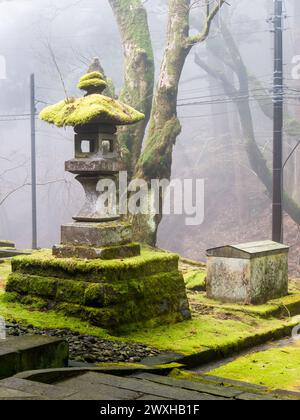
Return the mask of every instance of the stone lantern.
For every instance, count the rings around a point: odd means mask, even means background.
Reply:
[[[182,273],[178,269],[178,255],[145,247],[133,242],[131,224],[121,219],[118,213],[118,202],[112,200],[109,207],[103,199],[105,193],[100,186],[102,180],[115,182],[120,171],[124,169],[118,146],[116,134],[117,126],[136,123],[143,119],[144,115],[130,107],[110,97],[104,95],[107,85],[101,72],[91,68],[88,73],[81,78],[78,86],[87,93],[83,98],[68,98],[43,110],[40,115],[41,119],[59,127],[70,126],[74,127],[75,135],[74,141],[75,157],[65,163],[65,169],[75,175],[85,192],[85,202],[78,214],[73,217],[73,223],[61,226],[61,244],[54,246],[52,251],[46,250],[35,252],[31,255],[18,257],[13,261],[11,274],[6,285],[6,293],[12,293],[13,298],[22,304],[39,301],[40,305],[44,305],[45,310],[54,309],[67,315],[76,316],[92,324],[113,332],[142,325],[158,325],[185,320],[191,317]]]
[[[53,246],[53,254],[58,257],[68,257],[72,256],[91,259],[98,258],[106,259],[108,255],[106,247],[115,247],[113,257],[127,257],[139,255],[140,251],[139,245],[132,243],[132,230],[129,223],[119,222],[118,206],[115,197],[110,200],[111,206],[104,206],[104,202],[100,196],[107,191],[99,191],[98,186],[100,180],[109,180],[118,186],[118,173],[125,168],[120,157],[116,133],[117,126],[137,123],[144,118],[143,114],[124,104],[107,96],[101,95],[108,85],[99,71],[92,71],[81,78],[78,87],[87,93],[83,98],[76,99],[70,98],[53,106],[46,108],[40,115],[43,120],[61,126],[74,125],[75,137],[75,158],[66,162],[65,167],[66,171],[76,175],[76,179],[82,186],[85,192],[85,203],[77,215],[73,217],[74,223],[61,226],[61,245]]]

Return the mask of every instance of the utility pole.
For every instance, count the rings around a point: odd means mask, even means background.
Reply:
[[[283,5],[282,0],[274,0],[274,90],[273,94],[274,108],[273,146],[273,198],[272,233],[273,241],[279,242],[283,242],[283,156],[283,145],[282,141],[283,135]]]
[[[35,88],[35,75],[31,73],[30,80],[30,104],[31,126],[31,183],[32,189],[31,187],[32,195],[32,249],[37,249],[37,209],[36,186],[36,130],[35,121],[36,111]]]

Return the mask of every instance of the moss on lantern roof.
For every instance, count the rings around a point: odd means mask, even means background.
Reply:
[[[102,123],[116,125],[126,125],[135,123],[144,119],[144,115],[131,107],[109,97],[98,94],[94,94],[76,99],[66,99],[54,105],[45,108],[40,114],[40,118],[45,121],[59,127],[68,126],[75,126],[93,123]]]
[[[82,90],[89,91],[89,89],[96,88],[100,88],[100,94],[107,86],[107,84],[103,76],[100,72],[95,71],[85,75],[80,79],[78,84],[77,87]]]
[[[108,86],[100,72],[95,71],[87,74],[82,77],[79,82],[78,87],[87,92],[87,96],[80,98],[67,98],[54,105],[49,106],[42,110],[39,116],[43,120],[58,127],[69,126],[76,126],[99,123],[115,125],[127,125],[137,123],[145,118],[144,114],[121,102],[101,94],[101,92]]]

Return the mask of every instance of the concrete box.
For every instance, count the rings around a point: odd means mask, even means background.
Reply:
[[[208,261],[207,288],[207,297],[225,302],[230,302],[242,304],[263,304],[270,300],[282,297],[288,295],[288,255],[289,247],[272,241],[262,241],[237,245],[229,245],[217,248],[209,249],[207,252]]]

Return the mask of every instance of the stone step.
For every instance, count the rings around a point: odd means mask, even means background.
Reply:
[[[136,373],[129,376],[118,376],[96,371],[76,370],[72,369],[68,370],[62,375],[63,369],[40,371],[40,373],[31,372],[20,374],[15,377],[0,381],[0,400],[24,400],[28,399],[35,400],[94,400],[98,401],[109,400],[174,400],[181,401],[204,400],[274,400],[279,398],[269,394],[249,391],[237,387],[224,386],[178,379],[147,373]],[[56,382],[49,384],[32,381],[35,375],[36,379],[51,382],[51,372],[53,372],[52,381],[56,378]]]
[[[217,385],[213,385],[202,382],[199,382],[187,380],[177,379],[169,377],[161,376],[156,375],[148,373],[142,373],[137,375],[131,376],[140,379],[144,379],[152,382],[157,383],[163,384],[184,389],[191,390],[216,396],[228,398],[234,398],[243,393],[243,391],[233,387]]]
[[[1,395],[1,389],[8,389],[28,394],[31,396],[40,397],[44,399],[56,400],[65,399],[76,393],[76,391],[72,390],[62,389],[53,385],[46,384],[23,379],[15,377],[13,377],[1,381],[0,386],[0,397]]]
[[[45,398],[30,394],[26,392],[19,391],[15,389],[8,388],[0,386],[0,400],[44,400]]]
[[[9,337],[5,340],[0,340],[0,379],[7,378],[20,372],[37,369],[56,368],[67,366],[68,360],[68,346],[67,342],[61,339],[43,336],[22,336],[20,337]]]
[[[223,396],[214,396],[204,393],[198,392],[191,390],[186,390],[179,387],[166,385],[163,383],[155,383],[146,379],[141,379],[130,377],[119,377],[100,373],[91,372],[83,374],[79,377],[72,378],[56,384],[64,389],[76,389],[80,394],[88,392],[91,398],[98,397],[95,399],[132,399],[136,400],[136,399],[148,396],[174,400],[224,400]]]
[[[216,384],[211,384],[207,383],[173,378],[170,377],[160,376],[148,373],[142,373],[130,376],[150,381],[156,383],[168,385],[174,387],[178,387],[183,389],[196,391],[204,394],[208,394],[211,396],[219,397],[223,397],[227,399],[244,400],[277,400],[279,396],[272,395],[265,392],[254,392],[250,392],[246,391],[247,384],[243,383],[243,387],[240,388],[226,385]],[[251,385],[248,386],[251,388]]]

